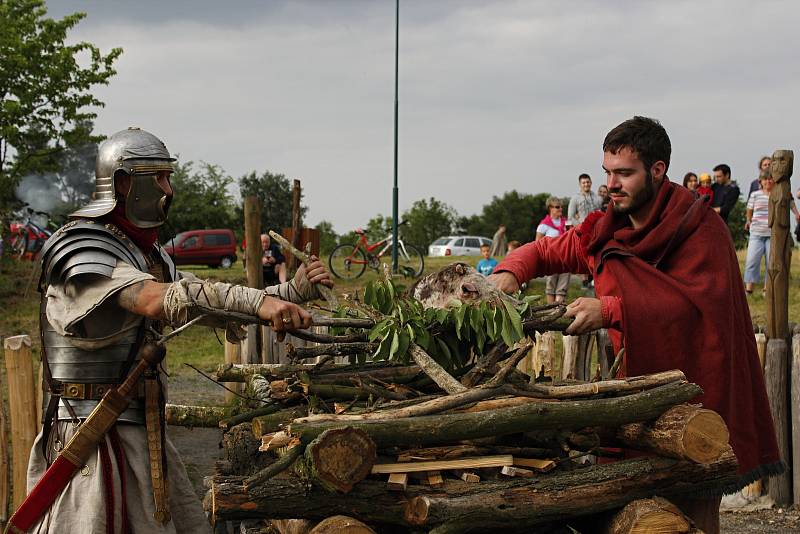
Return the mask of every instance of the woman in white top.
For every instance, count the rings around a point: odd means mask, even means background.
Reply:
[[[536,232],[536,240],[544,238],[552,238],[560,236],[565,232],[567,220],[563,215],[563,209],[561,200],[555,197],[550,197],[547,201],[548,215],[544,217],[537,227]],[[566,298],[570,277],[569,273],[553,274],[545,278],[546,282],[545,293],[548,304],[563,302]]]

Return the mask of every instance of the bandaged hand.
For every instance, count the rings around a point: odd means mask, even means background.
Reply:
[[[272,296],[282,300],[297,303],[301,303],[321,298],[318,288],[316,284],[321,284],[329,287],[333,287],[333,282],[330,277],[330,274],[320,260],[315,256],[311,256],[309,266],[301,265],[292,280],[286,283],[265,288],[265,292],[268,296]]]

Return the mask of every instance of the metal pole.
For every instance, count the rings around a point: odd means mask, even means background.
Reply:
[[[399,0],[396,0],[395,66],[395,88],[394,111],[394,166],[392,228],[393,243],[392,250],[392,272],[397,273],[399,268],[398,263],[398,162],[398,83],[399,41]]]

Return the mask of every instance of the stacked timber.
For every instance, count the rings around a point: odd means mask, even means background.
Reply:
[[[299,523],[309,532],[317,521],[343,514],[377,531],[463,532],[502,529],[510,531],[581,524],[581,518],[629,506],[610,532],[634,532],[653,521],[686,526],[677,532],[693,532],[690,521],[661,501],[630,505],[638,499],[719,492],[736,481],[736,461],[728,445],[728,431],[719,414],[688,403],[701,392],[678,371],[598,382],[550,381],[529,384],[514,367],[525,352],[518,348],[496,358],[493,375],[450,395],[438,388],[418,366],[372,363],[361,366],[267,365],[221,367],[217,377],[225,382],[260,377],[269,384],[265,397],[273,402],[267,412],[230,428],[224,440],[227,458],[211,481],[206,507],[216,520],[272,520],[276,529]],[[620,459],[620,448],[643,451],[648,455],[631,459]],[[465,372],[458,383],[474,380]]]

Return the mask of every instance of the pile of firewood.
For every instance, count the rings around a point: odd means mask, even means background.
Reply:
[[[533,366],[532,377],[518,369],[536,349],[531,337],[536,332],[565,329],[564,307],[511,303],[459,264],[425,279],[400,299],[391,284],[368,288],[358,314],[331,318],[332,334],[309,334],[320,346],[288,351],[297,360],[292,364],[222,365],[216,372],[219,382],[244,382],[252,409],[238,415],[212,414],[224,430],[225,459],[207,481],[206,509],[217,523],[242,521],[242,532],[467,532],[596,531],[599,524],[611,532],[694,532],[692,523],[664,498],[718,494],[737,483],[737,463],[728,444],[728,429],[719,414],[688,403],[702,392],[679,371],[611,380],[621,355],[591,381],[555,380],[552,364]],[[333,357],[344,355],[360,363],[334,363]],[[316,363],[299,363],[317,357]]]

